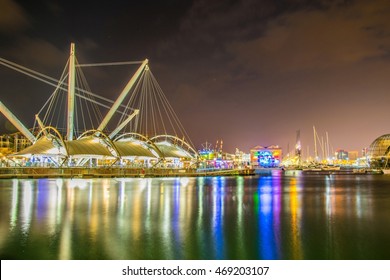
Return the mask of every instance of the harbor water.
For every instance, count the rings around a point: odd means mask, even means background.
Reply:
[[[333,260],[390,259],[390,175],[312,175],[297,171],[274,171],[254,176],[148,178],[42,179],[0,179],[0,259],[52,259],[99,260],[200,259],[204,260],[213,259],[281,259],[285,260],[306,259]]]

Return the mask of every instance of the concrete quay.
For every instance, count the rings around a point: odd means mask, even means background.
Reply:
[[[79,167],[43,168],[45,167],[5,167],[0,169],[0,179],[27,179],[50,178],[105,178],[148,177],[186,177],[209,176],[238,176],[255,175],[254,170],[252,169],[212,169],[208,170],[186,169],[176,169],[154,168],[145,169],[139,168],[107,167],[90,167],[92,168]]]

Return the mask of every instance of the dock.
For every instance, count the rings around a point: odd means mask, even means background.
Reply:
[[[134,168],[112,167],[92,167],[90,168],[80,167],[46,168],[34,167],[6,167],[4,168],[0,168],[0,179],[28,179],[51,178],[122,178],[165,177],[191,177],[214,176],[246,176],[255,175],[254,169],[212,169],[208,170],[204,169],[200,170],[196,169],[180,169],[158,168]]]

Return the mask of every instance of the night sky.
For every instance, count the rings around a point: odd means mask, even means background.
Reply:
[[[24,1],[0,0],[0,57],[23,65],[58,79],[67,60],[71,41],[76,44],[77,57],[80,63],[124,61],[149,59],[152,71],[196,147],[207,141],[213,143],[223,138],[225,152],[234,152],[236,147],[246,152],[256,145],[280,145],[286,151],[288,146],[293,149],[296,137],[296,131],[300,129],[303,153],[314,150],[313,125],[321,139],[328,132],[332,149],[360,150],[368,146],[378,136],[389,133],[390,75],[390,0],[327,1],[323,0],[267,0],[212,1],[208,0],[124,1],[64,1],[46,0]],[[31,126],[35,115],[52,92],[52,87],[0,65],[0,99],[26,126]],[[87,77],[94,93],[115,99],[135,69],[125,68],[115,69],[115,81],[102,73]],[[10,132],[6,118],[0,116],[1,134]]]

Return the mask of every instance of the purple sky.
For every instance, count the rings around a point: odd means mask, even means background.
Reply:
[[[390,0],[324,1],[287,0],[283,1],[263,0],[213,1],[204,0],[138,1],[110,1],[103,5],[96,1],[57,1],[49,0],[27,1],[0,0],[0,57],[23,65],[54,77],[59,78],[67,59],[70,43],[75,42],[80,63],[149,59],[152,71],[196,147],[207,141],[213,143],[220,139],[224,141],[224,150],[231,152],[236,148],[246,151],[257,145],[280,145],[286,154],[288,144],[291,150],[295,143],[296,131],[300,129],[303,152],[314,150],[313,125],[321,139],[328,132],[332,149],[360,150],[368,146],[378,136],[389,133],[390,75]],[[0,65],[0,100],[27,125],[32,125],[34,116],[52,92],[52,88]],[[117,81],[94,88],[101,80],[97,75],[88,81],[94,92],[115,99],[132,71],[125,69]],[[0,115],[0,126],[2,133],[8,133],[6,119]]]

